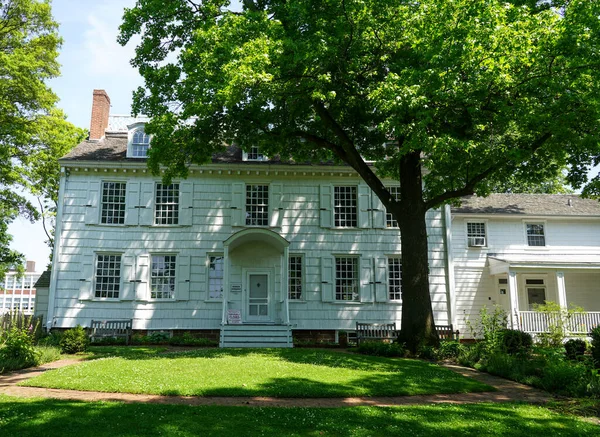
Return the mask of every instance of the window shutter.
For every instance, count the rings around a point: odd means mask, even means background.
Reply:
[[[269,185],[269,194],[270,196],[269,203],[271,211],[270,222],[270,227],[281,227],[283,212],[282,204],[283,190],[281,183],[277,183]]]
[[[320,226],[324,228],[331,228],[333,225],[332,209],[333,201],[333,186],[331,185],[322,184],[320,187]]]
[[[88,200],[86,204],[85,219],[86,224],[99,224],[99,212],[100,186],[100,182],[95,181],[89,183]]]
[[[140,190],[140,182],[127,182],[126,187],[126,205],[125,224],[132,226],[137,226],[139,222],[139,212]]]
[[[231,226],[245,226],[245,221],[243,220],[244,212],[244,199],[245,183],[233,183],[232,186],[231,214]]]
[[[149,288],[148,284],[149,278],[149,255],[138,255],[137,259],[136,272],[136,300],[148,300],[149,296]]]
[[[180,184],[180,191],[179,208],[180,212],[179,217],[179,224],[186,226],[192,226],[193,208],[193,182],[184,182]]]
[[[178,255],[176,260],[177,264],[177,287],[175,293],[175,299],[179,301],[185,301],[189,300],[190,290],[190,255]]]
[[[83,255],[83,260],[81,263],[81,270],[79,293],[79,300],[91,300],[93,297],[92,286],[93,288],[94,268],[94,253]]]
[[[334,287],[334,257],[321,257],[321,285],[322,301],[327,302],[332,302],[334,299],[334,295],[333,291]]]
[[[361,256],[360,261],[360,302],[373,302],[373,276],[372,272],[373,266],[373,262],[371,258],[362,258]]]
[[[372,202],[372,213],[373,227],[381,229],[382,228],[386,228],[386,209],[383,203],[375,193],[373,193],[371,198]]]
[[[358,226],[361,228],[371,228],[370,218],[371,219],[370,209],[371,211],[371,192],[370,188],[366,185],[359,184],[358,187]]]
[[[131,255],[123,255],[122,272],[122,286],[120,295],[121,299],[127,301],[134,300],[135,296],[135,284],[133,275],[135,266],[135,257]]]
[[[388,301],[387,266],[388,260],[384,257],[380,257],[375,259],[375,298],[377,302],[384,302]]]
[[[141,185],[141,191],[139,207],[139,224],[147,226],[154,224],[154,209],[155,186],[154,182],[143,182]]]

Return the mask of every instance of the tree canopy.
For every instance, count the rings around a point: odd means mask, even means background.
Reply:
[[[50,1],[26,0],[0,0],[0,91],[0,276],[10,267],[22,265],[22,255],[9,248],[12,238],[8,233],[8,225],[19,215],[33,221],[40,217],[40,210],[24,196],[24,191],[50,199],[56,198],[59,171],[57,159],[83,138],[83,131],[66,122],[64,114],[54,107],[58,99],[45,82],[59,74],[58,51],[61,41],[57,31],[58,24],[52,19]]]
[[[132,61],[146,81],[134,94],[134,110],[152,117],[145,130],[153,135],[149,164],[154,170],[167,165],[167,176],[185,175],[189,162],[203,163],[226,142],[235,141],[244,147],[259,146],[267,154],[303,160],[338,159],[352,166],[399,221],[402,240],[403,266],[403,306],[402,329],[414,348],[417,341],[434,338],[427,274],[426,211],[468,194],[485,195],[498,186],[542,183],[556,177],[557,171],[568,165],[567,181],[577,188],[585,185],[588,168],[598,161],[600,124],[600,2],[581,0],[539,2],[532,0],[419,0],[245,0],[240,11],[232,9],[228,1],[144,0],[125,12],[119,41],[124,44],[136,34],[143,36]],[[380,178],[390,176],[400,183],[400,198],[394,200]],[[597,195],[600,182],[594,181],[584,192]],[[375,170],[364,161],[377,160]]]

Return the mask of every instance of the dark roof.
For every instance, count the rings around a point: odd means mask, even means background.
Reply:
[[[45,270],[41,275],[34,285],[34,288],[49,288],[50,284],[51,271],[49,270]]]
[[[127,144],[128,140],[127,133],[119,132],[117,133],[109,133],[102,139],[98,141],[92,141],[88,140],[84,141],[77,146],[66,155],[59,160],[63,161],[74,161],[111,162],[119,161],[128,162],[145,162],[147,158],[127,158]],[[310,162],[301,163],[289,161],[282,161],[278,156],[272,157],[265,161],[243,161],[243,152],[237,145],[223,145],[223,151],[213,155],[212,162],[216,164],[223,163],[252,164],[263,164],[310,165]],[[318,163],[318,165],[337,165],[332,161]],[[348,166],[343,163],[339,163],[340,166]]]
[[[600,216],[600,201],[591,199],[584,199],[577,195],[547,194],[492,194],[487,197],[468,196],[461,199],[462,204],[458,207],[453,207],[451,212],[459,214],[504,214],[546,216]]]

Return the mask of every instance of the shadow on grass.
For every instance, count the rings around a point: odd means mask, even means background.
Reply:
[[[567,416],[561,416],[541,407],[515,404],[442,405],[387,408],[365,407],[339,408],[260,408],[209,406],[198,407],[148,404],[92,403],[52,400],[30,400],[0,396],[0,429],[4,435],[16,435],[23,437],[44,435],[77,436],[108,436],[123,435],[152,436],[157,435],[202,436],[301,436],[312,435],[339,436],[438,436],[526,436],[540,434],[547,436],[571,436],[594,435],[598,427]]]

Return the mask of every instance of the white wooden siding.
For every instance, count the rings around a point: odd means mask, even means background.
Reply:
[[[220,325],[222,302],[207,300],[207,254],[223,253],[223,241],[244,226],[245,183],[265,183],[265,177],[245,175],[242,182],[239,176],[196,174],[181,183],[180,211],[181,223],[177,226],[154,226],[154,188],[159,179],[128,173],[128,212],[138,210],[136,226],[133,212],[126,226],[98,225],[98,198],[102,176],[81,170],[71,172],[65,186],[60,253],[55,260],[58,273],[55,314],[57,327],[88,326],[91,319],[134,318],[134,329],[218,329]],[[387,256],[401,254],[399,229],[381,229],[385,216],[383,208],[361,180],[347,177],[290,177],[269,179],[270,192],[269,207],[271,229],[290,242],[289,252],[304,255],[303,298],[301,302],[290,302],[290,322],[298,329],[352,329],[356,321],[396,321],[399,325],[401,318],[401,304],[387,302]],[[436,323],[447,324],[446,286],[443,217],[439,210],[427,213],[431,291]],[[115,252],[123,255],[121,299],[117,301],[95,300],[92,293],[95,256],[98,252]],[[174,253],[179,257],[176,296],[172,302],[152,301],[149,297],[149,253]],[[334,302],[334,264],[324,266],[321,261],[342,253],[360,257],[361,303]],[[326,189],[336,184],[358,186],[359,224],[368,227],[353,229],[332,229],[332,191]],[[257,262],[272,270],[272,283],[276,292],[288,288],[282,282],[279,256],[263,254]],[[231,282],[241,282],[243,264],[233,264],[230,273]],[[230,254],[233,261],[237,250],[253,250],[242,245]],[[385,284],[373,284],[383,278]],[[369,211],[376,205],[379,211]]]

